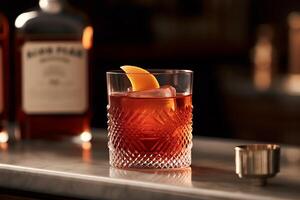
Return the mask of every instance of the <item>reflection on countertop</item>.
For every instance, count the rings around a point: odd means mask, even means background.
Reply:
[[[165,184],[184,186],[192,186],[192,170],[189,166],[189,168],[176,169],[166,170],[165,169],[159,170],[153,170],[149,169],[141,170],[130,170],[120,169],[112,167],[110,167],[110,177],[112,178],[116,178],[128,180],[140,180],[141,176],[143,176],[144,181]]]

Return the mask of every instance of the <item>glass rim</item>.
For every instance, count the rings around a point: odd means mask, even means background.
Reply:
[[[191,70],[187,69],[145,69],[153,75],[166,75],[183,74],[191,74],[195,73]],[[118,69],[116,70],[110,70],[105,73],[108,75],[117,75],[134,74],[149,74],[147,73],[127,73],[122,70]]]

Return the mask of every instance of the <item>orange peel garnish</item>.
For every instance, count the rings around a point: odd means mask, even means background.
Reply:
[[[125,66],[121,66],[121,68],[126,74],[128,78],[131,83],[132,87],[132,91],[140,91],[145,90],[161,88],[155,76],[146,70],[142,68],[134,66],[126,65]]]

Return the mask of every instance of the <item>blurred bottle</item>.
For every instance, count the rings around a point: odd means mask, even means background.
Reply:
[[[285,78],[283,82],[283,90],[289,94],[292,95],[299,95],[300,93],[300,13],[296,12],[291,12],[288,17],[289,33],[289,61],[288,74]]]
[[[92,40],[93,30],[88,21],[87,17],[74,9],[64,0],[40,0],[38,9],[23,13],[15,19],[16,35],[16,77],[17,89],[16,93],[17,101],[17,119],[21,133],[21,138],[32,138],[57,139],[68,138],[82,134],[90,134],[90,112],[89,59],[89,51],[92,45]]]
[[[269,25],[264,24],[259,26],[257,34],[257,38],[256,43],[253,50],[254,75],[254,83],[257,90],[263,91],[269,89],[271,85],[273,76],[275,72],[276,66],[276,53],[273,42],[274,34],[273,28]]]
[[[0,14],[0,143],[4,143],[8,141],[7,123],[8,121],[8,80],[9,74],[8,57],[9,27],[7,19],[3,14]]]
[[[289,30],[289,72],[292,73],[296,74],[300,74],[300,13],[294,12],[290,14],[289,14],[288,18]]]

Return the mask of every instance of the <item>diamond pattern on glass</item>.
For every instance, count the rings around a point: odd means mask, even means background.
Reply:
[[[173,110],[167,109],[138,109],[138,110],[116,107],[108,107],[108,124],[109,140],[108,144],[110,155],[110,162],[111,166],[121,168],[176,168],[187,167],[191,165],[192,131],[192,106],[187,106],[182,109]]]

